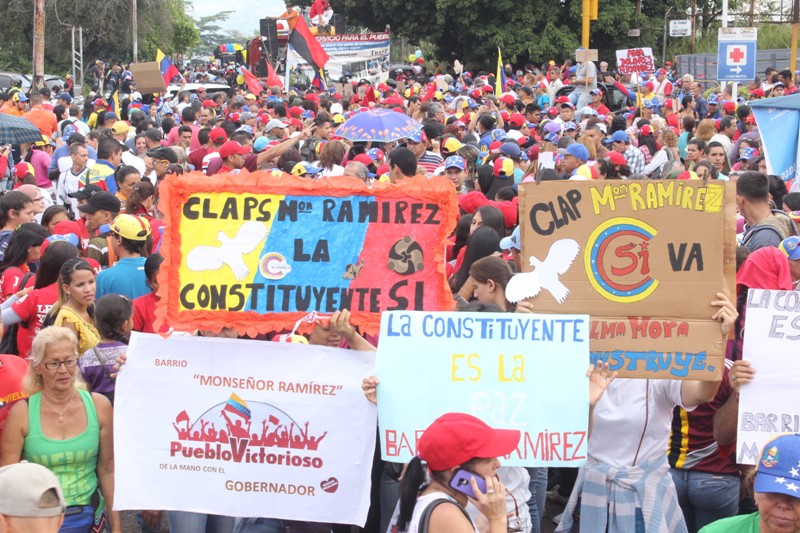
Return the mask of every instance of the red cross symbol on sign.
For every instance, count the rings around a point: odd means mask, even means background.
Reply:
[[[745,52],[741,48],[737,47],[730,47],[729,50],[729,55],[730,63],[737,64],[741,62],[746,56]]]

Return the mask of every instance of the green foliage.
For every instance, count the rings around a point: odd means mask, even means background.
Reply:
[[[45,50],[45,73],[67,73],[71,68],[71,26],[83,27],[84,43],[84,64],[87,69],[91,62],[97,58],[126,62],[132,59],[132,0],[70,0],[70,2],[46,1]],[[166,53],[185,53],[200,37],[192,20],[185,14],[189,5],[187,0],[137,0],[139,60],[155,59],[155,48],[160,48]],[[0,68],[24,73],[31,71],[31,44],[33,40],[33,2],[29,0],[0,0],[0,32],[3,36],[0,58]]]
[[[405,0],[337,0],[337,7],[346,14],[348,23],[382,31],[386,24],[390,24],[393,34],[407,38],[412,43],[429,42],[433,53],[425,58],[451,61],[457,58],[470,70],[494,71],[496,67],[497,47],[502,47],[503,59],[519,66],[528,62],[540,64],[552,59],[559,62],[573,54],[581,42],[581,0],[562,0],[558,2],[538,0],[426,0],[410,4]],[[664,19],[689,18],[690,0],[638,1],[641,12],[637,12],[637,0],[599,0],[599,19],[591,23],[590,47],[598,49],[600,59],[614,63],[615,50],[636,47],[651,47],[660,59],[662,48]],[[699,41],[716,51],[716,28],[719,24],[722,0],[697,0],[697,25],[706,35]],[[773,32],[772,25],[764,25],[759,40],[761,46],[788,48],[788,40],[783,32]],[[745,11],[749,5],[748,0],[729,0],[731,13]],[[627,37],[628,29],[641,29],[641,37]],[[679,52],[677,42],[670,45],[669,56]],[[771,6],[779,0],[761,0],[762,4]],[[688,38],[679,41],[688,46]]]
[[[758,27],[758,50],[784,49],[789,48],[791,44],[791,33],[792,29],[791,24],[766,24]],[[717,30],[719,26],[714,26],[704,33],[700,38],[696,39],[695,48],[695,53],[699,54],[708,53],[716,54],[718,47]],[[668,47],[668,57],[680,54],[686,54],[690,53],[690,40],[688,36],[684,38],[674,38],[670,39]]]

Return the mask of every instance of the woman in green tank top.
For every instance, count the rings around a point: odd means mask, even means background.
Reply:
[[[46,466],[59,478],[68,507],[89,505],[98,488],[108,510],[113,509],[114,487],[114,475],[112,409],[110,402],[104,396],[87,392],[77,370],[78,344],[75,334],[67,328],[53,326],[40,331],[34,339],[24,388],[30,396],[27,401],[18,401],[10,411],[0,444],[0,467],[24,460]],[[122,532],[119,513],[109,512],[109,521],[112,533]]]

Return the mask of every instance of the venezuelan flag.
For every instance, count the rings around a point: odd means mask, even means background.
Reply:
[[[111,111],[112,111],[116,114],[118,119],[122,117],[122,111],[121,104],[119,98],[119,94],[118,90],[111,95],[110,102]]]
[[[499,97],[504,93],[506,82],[507,81],[504,68],[500,47],[498,47],[498,54],[497,71],[495,84],[495,95]]]
[[[157,50],[156,60],[159,64],[162,77],[164,80],[165,86],[168,86],[173,78],[180,75],[179,69],[171,62],[159,48]]]
[[[247,403],[236,394],[232,393],[229,399],[223,409],[227,411],[242,417],[246,420],[250,420],[251,412],[247,405]]]

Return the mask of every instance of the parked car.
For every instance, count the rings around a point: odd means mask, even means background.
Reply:
[[[62,76],[49,74],[45,74],[44,77],[45,86],[52,91],[53,87],[58,86],[63,89],[66,83],[66,79]],[[28,87],[30,87],[32,83],[32,74],[25,74],[21,76],[23,77]]]
[[[8,72],[0,72],[0,90],[7,91],[12,87],[12,82],[18,82],[21,89],[26,93],[30,88],[30,82],[24,75]]]
[[[390,64],[388,68],[389,74],[389,79],[395,80],[398,76],[403,75],[407,78],[412,78],[416,76],[417,72],[413,65],[407,64]]]
[[[183,87],[176,84],[172,84],[168,86],[165,96],[174,96],[179,92],[183,90],[188,91],[191,93],[195,93],[198,87],[204,87],[208,96],[217,92],[226,92],[230,90],[230,88],[227,84],[215,83],[188,83]]]
[[[614,113],[627,112],[627,108],[636,105],[629,97],[613,84],[609,84],[604,82],[600,82],[596,85],[603,90],[603,103]],[[565,85],[556,92],[555,97],[567,96],[574,91],[575,87],[572,85]],[[627,87],[634,92],[636,91],[636,86]]]

